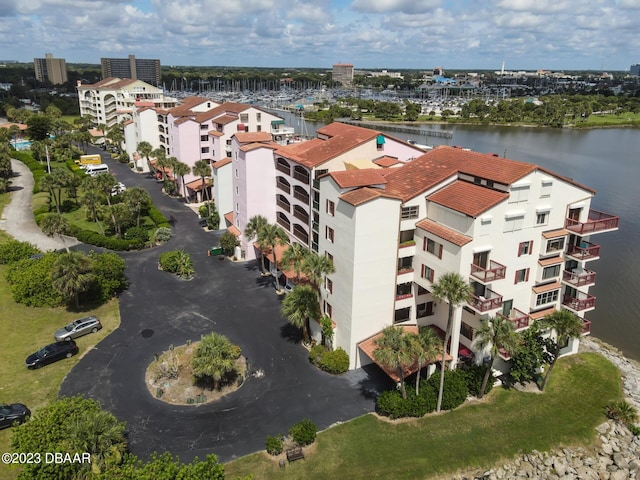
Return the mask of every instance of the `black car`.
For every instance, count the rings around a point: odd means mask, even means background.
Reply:
[[[24,404],[17,403],[13,404],[0,404],[0,429],[2,429],[23,423],[31,416],[31,412]]]
[[[50,363],[57,361],[63,358],[69,358],[79,352],[79,349],[75,341],[71,340],[70,341],[58,342],[45,346],[36,352],[28,356],[26,360],[26,366],[31,369],[39,368]]]

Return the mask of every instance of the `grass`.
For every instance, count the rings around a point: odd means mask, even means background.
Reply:
[[[60,386],[66,375],[79,361],[84,354],[120,325],[119,302],[115,299],[93,310],[80,313],[69,311],[65,307],[51,308],[38,308],[28,307],[14,302],[5,278],[6,266],[2,265],[0,269],[0,329],[3,333],[0,337],[0,351],[2,351],[2,369],[0,369],[0,402],[13,403],[17,402],[26,404],[33,413],[57,398]],[[79,354],[69,359],[65,359],[37,370],[28,370],[24,363],[27,356],[43,346],[54,341],[53,332],[73,319],[94,314],[99,317],[104,328],[95,334],[90,334],[76,340],[81,350]],[[11,429],[0,430],[0,451],[5,452],[11,451],[10,446],[12,433]],[[0,479],[14,479],[19,472],[0,463]],[[4,207],[9,201],[9,194],[1,194],[0,199],[0,207]],[[4,231],[0,231],[0,243],[5,242],[11,238]]]
[[[515,455],[533,450],[546,451],[559,446],[589,445],[596,437],[594,427],[606,420],[604,413],[606,404],[622,399],[621,376],[614,365],[598,354],[584,353],[559,360],[545,393],[541,394],[495,389],[483,402],[474,402],[447,413],[427,416],[421,419],[392,423],[367,415],[330,429],[318,435],[316,445],[304,461],[292,463],[282,470],[274,460],[265,453],[258,453],[241,458],[225,465],[226,478],[244,478],[250,474],[259,479],[305,479],[309,478],[394,479],[432,478],[468,469],[483,470],[501,461],[507,461]]]

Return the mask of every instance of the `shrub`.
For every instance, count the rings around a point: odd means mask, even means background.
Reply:
[[[332,351],[328,351],[322,356],[320,364],[321,369],[330,373],[339,374],[345,373],[348,369],[349,365],[349,357],[345,350],[339,348]]]
[[[283,450],[283,442],[280,436],[268,436],[266,439],[266,451],[271,455],[275,456],[281,454]]]
[[[460,369],[464,373],[469,395],[478,396],[480,392],[480,390],[485,373],[489,365],[474,365],[463,367]],[[487,383],[484,394],[486,394],[492,390],[495,378],[492,374]]]
[[[128,240],[132,240],[136,239],[145,244],[149,239],[149,232],[146,228],[142,227],[131,227],[126,230],[124,237]]]
[[[376,401],[376,408],[378,413],[385,416],[389,416],[391,419],[410,417],[420,417],[436,409],[433,393],[425,389],[425,392],[421,391],[419,396],[416,395],[414,390],[407,390],[407,398],[403,399],[399,390],[392,390],[386,391],[379,395]]]
[[[219,215],[215,210],[211,215],[207,217],[207,227],[211,230],[218,230],[219,228],[220,223],[220,219]]]
[[[119,163],[124,163],[122,164],[129,163],[130,159],[128,154],[126,152],[122,152],[118,155],[117,159]]]
[[[145,243],[136,238],[130,240],[104,236],[96,232],[88,230],[78,230],[73,233],[69,232],[80,241],[84,243],[100,247],[104,247],[112,250],[123,251],[142,248]]]
[[[128,165],[129,168],[133,169],[135,165],[134,166],[134,162],[129,162]]]
[[[230,256],[234,254],[234,250],[240,243],[236,236],[232,233],[227,231],[222,234],[220,238],[220,246],[222,247],[224,255]]]
[[[166,179],[163,183],[163,187],[166,194],[172,196],[176,195],[177,191],[176,183],[172,180]]]
[[[607,405],[606,409],[606,413],[607,417],[621,423],[628,425],[634,425],[638,418],[638,415],[634,407],[626,401],[623,400]]]
[[[165,271],[172,273],[176,273],[178,268],[178,263],[180,254],[180,250],[173,250],[162,253],[159,258],[159,263],[161,268]]]
[[[303,446],[311,444],[315,441],[315,439],[317,432],[317,426],[313,422],[308,419],[304,419],[292,426],[289,430],[289,434],[293,439],[299,446]]]
[[[6,264],[29,258],[34,255],[40,253],[40,250],[34,245],[29,243],[11,239],[6,243],[0,245],[0,264]]]
[[[309,359],[312,364],[319,367],[324,353],[328,350],[322,345],[314,345],[310,350],[309,355]]]
[[[172,233],[171,234],[171,229],[167,227],[160,227],[152,234],[151,239],[154,242],[163,243],[169,241],[171,237]]]
[[[52,307],[63,305],[65,300],[61,294],[53,287],[51,277],[51,272],[58,255],[56,252],[46,253],[39,259],[24,259],[9,265],[6,274],[6,279],[10,285],[11,291],[14,301],[28,306],[39,307],[45,306]]]
[[[445,371],[444,380],[444,389],[441,408],[443,410],[448,410],[453,409],[464,403],[469,393],[467,386],[465,373],[459,369],[451,371]],[[432,390],[435,392],[436,396],[439,389],[440,372],[438,371],[430,377],[426,383],[431,388],[425,388],[425,391]]]
[[[200,206],[198,211],[199,213],[199,217],[202,218],[207,218],[209,215],[209,202],[205,202]],[[212,212],[214,208],[212,204]]]
[[[157,227],[165,227],[169,228],[170,226],[169,222],[165,216],[154,206],[149,207],[148,215]]]
[[[90,291],[90,296],[102,302],[106,301],[127,288],[128,284],[125,274],[126,265],[124,260],[116,254],[111,252],[99,253],[91,251],[88,256],[92,259],[93,266],[92,269],[94,276],[94,285]]]

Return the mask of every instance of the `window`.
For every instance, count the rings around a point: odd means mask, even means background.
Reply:
[[[208,141],[208,135],[201,135],[200,138],[200,140],[204,142],[204,141]]]
[[[334,243],[334,230],[331,228],[327,226],[325,228],[325,236],[328,241],[332,243]]]
[[[331,318],[332,316],[332,305],[327,302],[325,302],[325,315],[326,315]]]
[[[239,195],[239,186],[236,185],[235,190],[236,195]]]
[[[518,256],[529,255],[533,252],[532,251],[533,241],[529,241],[525,242],[519,243]]]
[[[518,270],[515,273],[515,279],[514,284],[518,284],[519,283],[528,281],[529,273],[529,268]]]
[[[231,139],[227,139],[229,140],[226,140],[226,144],[227,146],[231,146]]]
[[[514,203],[527,202],[528,198],[529,191],[530,189],[528,185],[522,186],[512,186],[509,198],[508,203]]]
[[[257,132],[261,132],[261,125],[257,125],[256,130]]]
[[[209,153],[209,147],[201,147],[201,153],[205,154],[208,153]]]
[[[551,195],[551,191],[553,183],[552,180],[543,180],[541,183],[541,189],[540,198],[549,198]]]
[[[442,258],[443,245],[438,243],[431,239],[425,237],[423,244],[423,249],[428,252],[438,257],[438,258]]]
[[[549,213],[547,212],[539,212],[541,213],[537,213],[536,220],[536,225],[547,225]]]
[[[333,291],[333,284],[332,280],[327,277],[325,277],[325,288],[328,293],[332,293]]]
[[[200,124],[200,128],[201,130],[205,130],[208,129],[208,125],[206,124]]]
[[[248,121],[248,114],[244,113],[242,114],[240,114],[240,122],[243,123],[247,123]]]
[[[433,301],[429,301],[421,304],[416,305],[416,314],[418,318],[435,315],[433,309],[434,303]]]
[[[236,203],[236,213],[240,212],[239,211],[239,203]]]
[[[432,282],[434,281],[434,270],[429,267],[425,265],[422,265],[422,270],[421,274],[422,278],[424,278]]]
[[[474,334],[474,330],[471,326],[464,322],[462,322],[461,327],[460,333],[466,338],[470,340],[473,340]]]
[[[325,255],[332,263],[333,261],[333,255],[325,251]]]
[[[417,291],[417,295],[421,295],[428,294],[429,292],[428,290],[423,287],[419,285],[418,286]]]
[[[557,302],[559,294],[559,290],[552,290],[554,291],[545,292],[537,295],[536,300],[536,306],[541,306],[550,303]]]
[[[401,215],[401,219],[403,220],[412,219],[418,218],[419,212],[419,206],[409,206],[407,207],[402,207]]]
[[[326,202],[326,213],[331,216],[334,216],[335,214],[335,203],[332,201],[327,199]]]
[[[562,238],[550,239],[547,243],[546,253],[561,251],[564,249],[564,245],[565,239],[564,237],[560,237]]]
[[[505,219],[504,233],[511,232],[521,230],[523,227],[524,218],[524,214],[520,215],[507,216]]]
[[[238,170],[236,167],[234,174],[236,179],[237,177],[238,179],[239,174],[238,176]]]
[[[261,121],[261,114],[262,113],[258,112],[256,114],[256,121],[259,122]]]
[[[554,265],[546,267],[543,270],[542,276],[542,280],[545,280],[557,277],[559,276],[561,268],[561,264],[556,264],[558,265]]]

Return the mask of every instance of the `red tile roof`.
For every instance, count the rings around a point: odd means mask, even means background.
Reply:
[[[239,132],[234,134],[235,138],[241,143],[264,142],[270,142],[272,138],[269,132],[263,131],[265,132]]]
[[[535,320],[537,320],[551,314],[556,311],[556,307],[552,307],[540,311],[529,313],[529,317]]]
[[[508,198],[509,194],[500,192],[464,181],[457,180],[427,197],[428,200],[475,218],[482,213]]]
[[[197,179],[190,182],[186,183],[186,187],[196,192],[201,191],[202,189],[202,179]],[[213,180],[209,178],[205,178],[205,187],[211,186],[213,184]]]
[[[421,229],[453,244],[459,246],[463,246],[471,242],[473,238],[462,234],[454,230],[428,219],[424,219],[417,223],[416,227]]]
[[[381,192],[379,190],[367,187],[363,188],[359,188],[345,193],[340,195],[339,199],[348,203],[354,206],[357,206],[379,197],[381,196]]]
[[[254,150],[260,148],[268,148],[273,150],[277,150],[281,145],[274,142],[270,142],[266,143],[250,143],[239,147],[239,150],[246,152]]]
[[[564,262],[563,258],[559,256],[555,256],[555,257],[544,259],[538,260],[539,265],[544,266],[559,264]]]
[[[401,163],[397,158],[388,156],[384,156],[373,160],[373,164],[374,163],[384,168],[392,167]]]
[[[217,117],[212,121],[215,123],[221,125],[225,125],[234,121],[238,121],[239,117],[231,115],[226,114],[219,117]]]
[[[340,188],[350,188],[386,184],[387,182],[377,169],[358,169],[354,170],[330,172],[329,174]]]
[[[542,236],[546,239],[552,238],[556,238],[569,235],[571,232],[563,228],[564,229],[560,229],[544,232],[543,231]]]
[[[232,161],[232,159],[228,157],[225,158],[214,163],[213,163],[212,167],[215,169],[218,169],[222,167],[231,163]]]
[[[553,282],[553,283],[537,286],[532,288],[533,291],[537,294],[554,290],[560,289],[562,287],[561,286],[560,282]]]
[[[233,211],[232,211],[223,215],[224,219],[228,222],[229,225],[234,225],[234,216]]]

